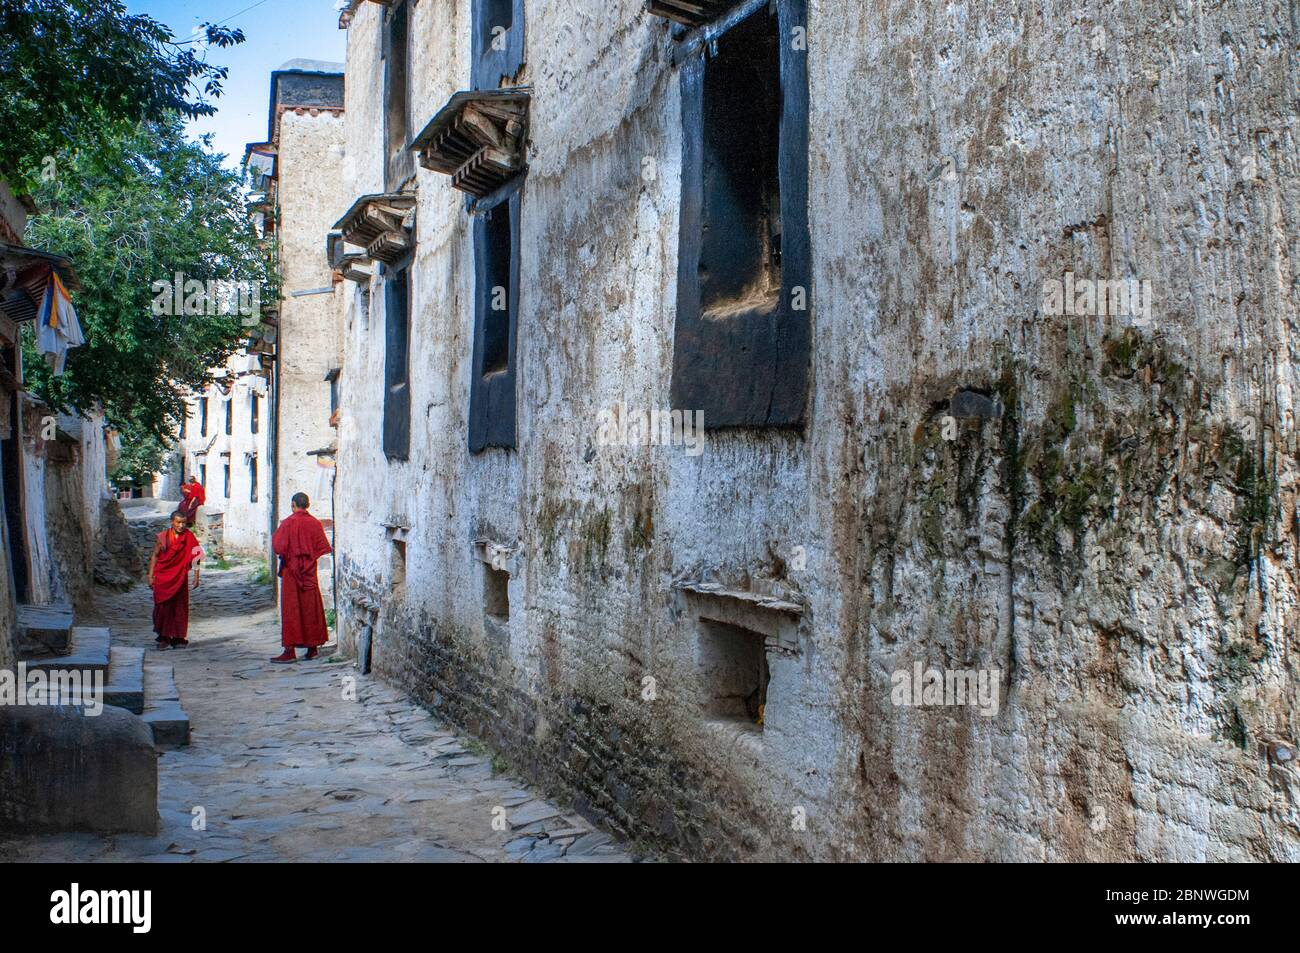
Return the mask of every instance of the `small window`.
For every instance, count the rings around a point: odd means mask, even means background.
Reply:
[[[204,397],[199,399],[200,423],[200,432],[201,436],[206,436],[208,431],[208,399]]]
[[[764,719],[770,675],[765,635],[736,625],[701,618],[699,622],[697,660],[702,689],[701,706],[705,716],[712,719],[742,722],[760,729]]]
[[[250,498],[250,502],[258,503],[258,466],[256,457],[251,457],[249,461]]]
[[[233,416],[232,405],[233,401],[230,399],[224,400],[225,410],[225,434],[230,436],[233,432]]]
[[[258,434],[260,425],[259,414],[260,410],[259,403],[259,395],[253,392],[250,396],[250,432],[254,434]]]
[[[187,437],[187,423],[190,410],[187,404],[180,419],[179,439],[183,440]]]
[[[226,499],[230,498],[231,492],[231,465],[227,463],[223,465],[224,475],[223,474],[224,488],[223,494]]]
[[[390,577],[391,587],[395,590],[405,585],[407,564],[406,541],[393,538],[390,569]]]
[[[484,610],[487,617],[498,622],[507,622],[509,618],[509,575],[506,571],[493,568],[491,565],[484,563]]]
[[[206,474],[207,470],[206,464],[199,464],[199,481],[204,487],[206,490],[207,484]]]

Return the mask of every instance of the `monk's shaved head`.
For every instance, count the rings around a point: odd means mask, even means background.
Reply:
[[[310,502],[306,493],[298,492],[293,495],[291,499],[292,504],[299,509],[305,510],[309,508]]]

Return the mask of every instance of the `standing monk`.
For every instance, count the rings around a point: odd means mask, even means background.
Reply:
[[[205,489],[196,476],[192,475],[182,488],[183,498],[178,510],[185,515],[187,526],[192,527],[195,523],[197,511],[205,502]]]
[[[299,492],[292,497],[292,514],[277,527],[272,539],[273,550],[279,558],[279,575],[281,579],[282,654],[270,661],[277,663],[290,663],[296,661],[296,646],[308,647],[306,659],[315,659],[318,654],[318,647],[329,639],[316,567],[317,560],[332,551],[320,522],[308,512],[309,500],[306,494]]]
[[[194,568],[192,587],[198,587],[200,579],[199,563],[203,555],[197,539],[187,527],[185,513],[179,510],[172,512],[170,527],[158,534],[148,569],[148,582],[152,589],[154,598],[153,623],[158,650],[188,646],[187,635],[190,585],[187,585],[190,566]]]

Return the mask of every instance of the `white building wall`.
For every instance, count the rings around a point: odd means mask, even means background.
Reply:
[[[534,91],[523,207],[517,450],[466,451],[474,263],[463,199],[442,176],[420,170],[412,318],[411,459],[389,464],[380,450],[384,379],[382,285],[348,291],[338,504],[344,641],[375,623],[377,671],[506,750],[512,761],[632,833],[679,845],[690,856],[849,859],[1167,860],[1300,859],[1300,785],[1265,761],[1262,743],[1299,734],[1288,637],[1300,596],[1293,522],[1297,473],[1291,337],[1298,301],[1288,249],[1300,228],[1300,174],[1286,127],[1288,67],[1280,47],[1244,38],[1287,31],[1283,13],[1262,3],[1181,12],[1143,1],[1089,14],[968,4],[812,4],[808,26],[813,339],[808,424],[803,434],[714,432],[700,458],[669,447],[596,447],[599,412],[615,404],[667,409],[672,366],[682,152],[680,85],[664,24],[639,3],[528,2],[525,74]],[[721,735],[699,709],[699,601],[674,585],[701,575],[744,592],[778,585],[803,604],[794,655],[776,654],[762,741]],[[347,130],[351,197],[382,190],[380,5],[364,3],[349,29]],[[468,80],[468,1],[414,5],[415,130]],[[1056,320],[1042,312],[1043,284],[1065,274],[1150,277],[1159,293],[1155,326]],[[891,677],[916,663],[1000,671],[1004,693],[998,715],[895,704]],[[485,618],[480,537],[511,547],[510,619],[503,632]],[[1001,395],[1005,416],[941,436],[950,397],[967,387]],[[408,539],[400,586],[392,538],[399,527]],[[1268,479],[1250,476],[1253,454],[1267,461]],[[789,824],[795,807],[809,820],[802,837]]]
[[[219,515],[226,551],[263,556],[269,541],[270,501],[270,469],[267,447],[271,423],[266,378],[248,370],[260,366],[257,357],[240,352],[228,361],[222,381],[229,386],[229,395],[214,383],[201,395],[207,398],[208,412],[206,435],[203,430],[199,396],[187,400],[185,435],[178,440],[178,449],[184,460],[184,475],[199,474],[206,463],[206,504],[200,510],[198,525],[204,529]],[[257,395],[258,430],[254,434],[252,422],[252,396]],[[228,401],[231,407],[231,434],[225,433],[225,409]],[[256,501],[253,497],[253,474],[250,462],[256,458]],[[230,465],[230,485],[227,493],[224,466]]]

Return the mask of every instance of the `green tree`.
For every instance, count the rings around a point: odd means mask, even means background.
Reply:
[[[173,451],[168,442],[148,433],[140,434],[136,428],[130,428],[130,439],[123,440],[120,454],[113,470],[109,475],[111,481],[118,486],[145,487],[150,483],[154,475],[162,471]]]
[[[220,96],[227,69],[207,62],[204,50],[191,40],[177,41],[164,25],[145,15],[129,15],[120,0],[0,0],[0,176],[21,194],[33,189],[50,162],[72,151],[102,152],[104,134],[112,126],[162,120],[173,113],[191,118],[216,112],[211,100]],[[200,27],[208,44],[221,48],[244,41],[243,32],[206,23]]]
[[[87,343],[69,352],[63,375],[55,378],[35,351],[31,333],[24,336],[27,386],[53,407],[83,411],[102,406],[109,423],[121,431],[124,446],[149,439],[168,441],[179,425],[185,398],[212,383],[210,368],[222,365],[249,337],[244,315],[157,313],[173,304],[171,288],[178,273],[189,281],[239,282],[260,289],[260,303],[274,303],[277,292],[265,253],[248,217],[239,175],[223,167],[209,140],[187,140],[178,116],[114,136],[101,156],[75,156],[53,181],[42,183],[36,195],[41,212],[29,222],[26,240],[33,246],[71,257],[83,286],[73,297]]]

